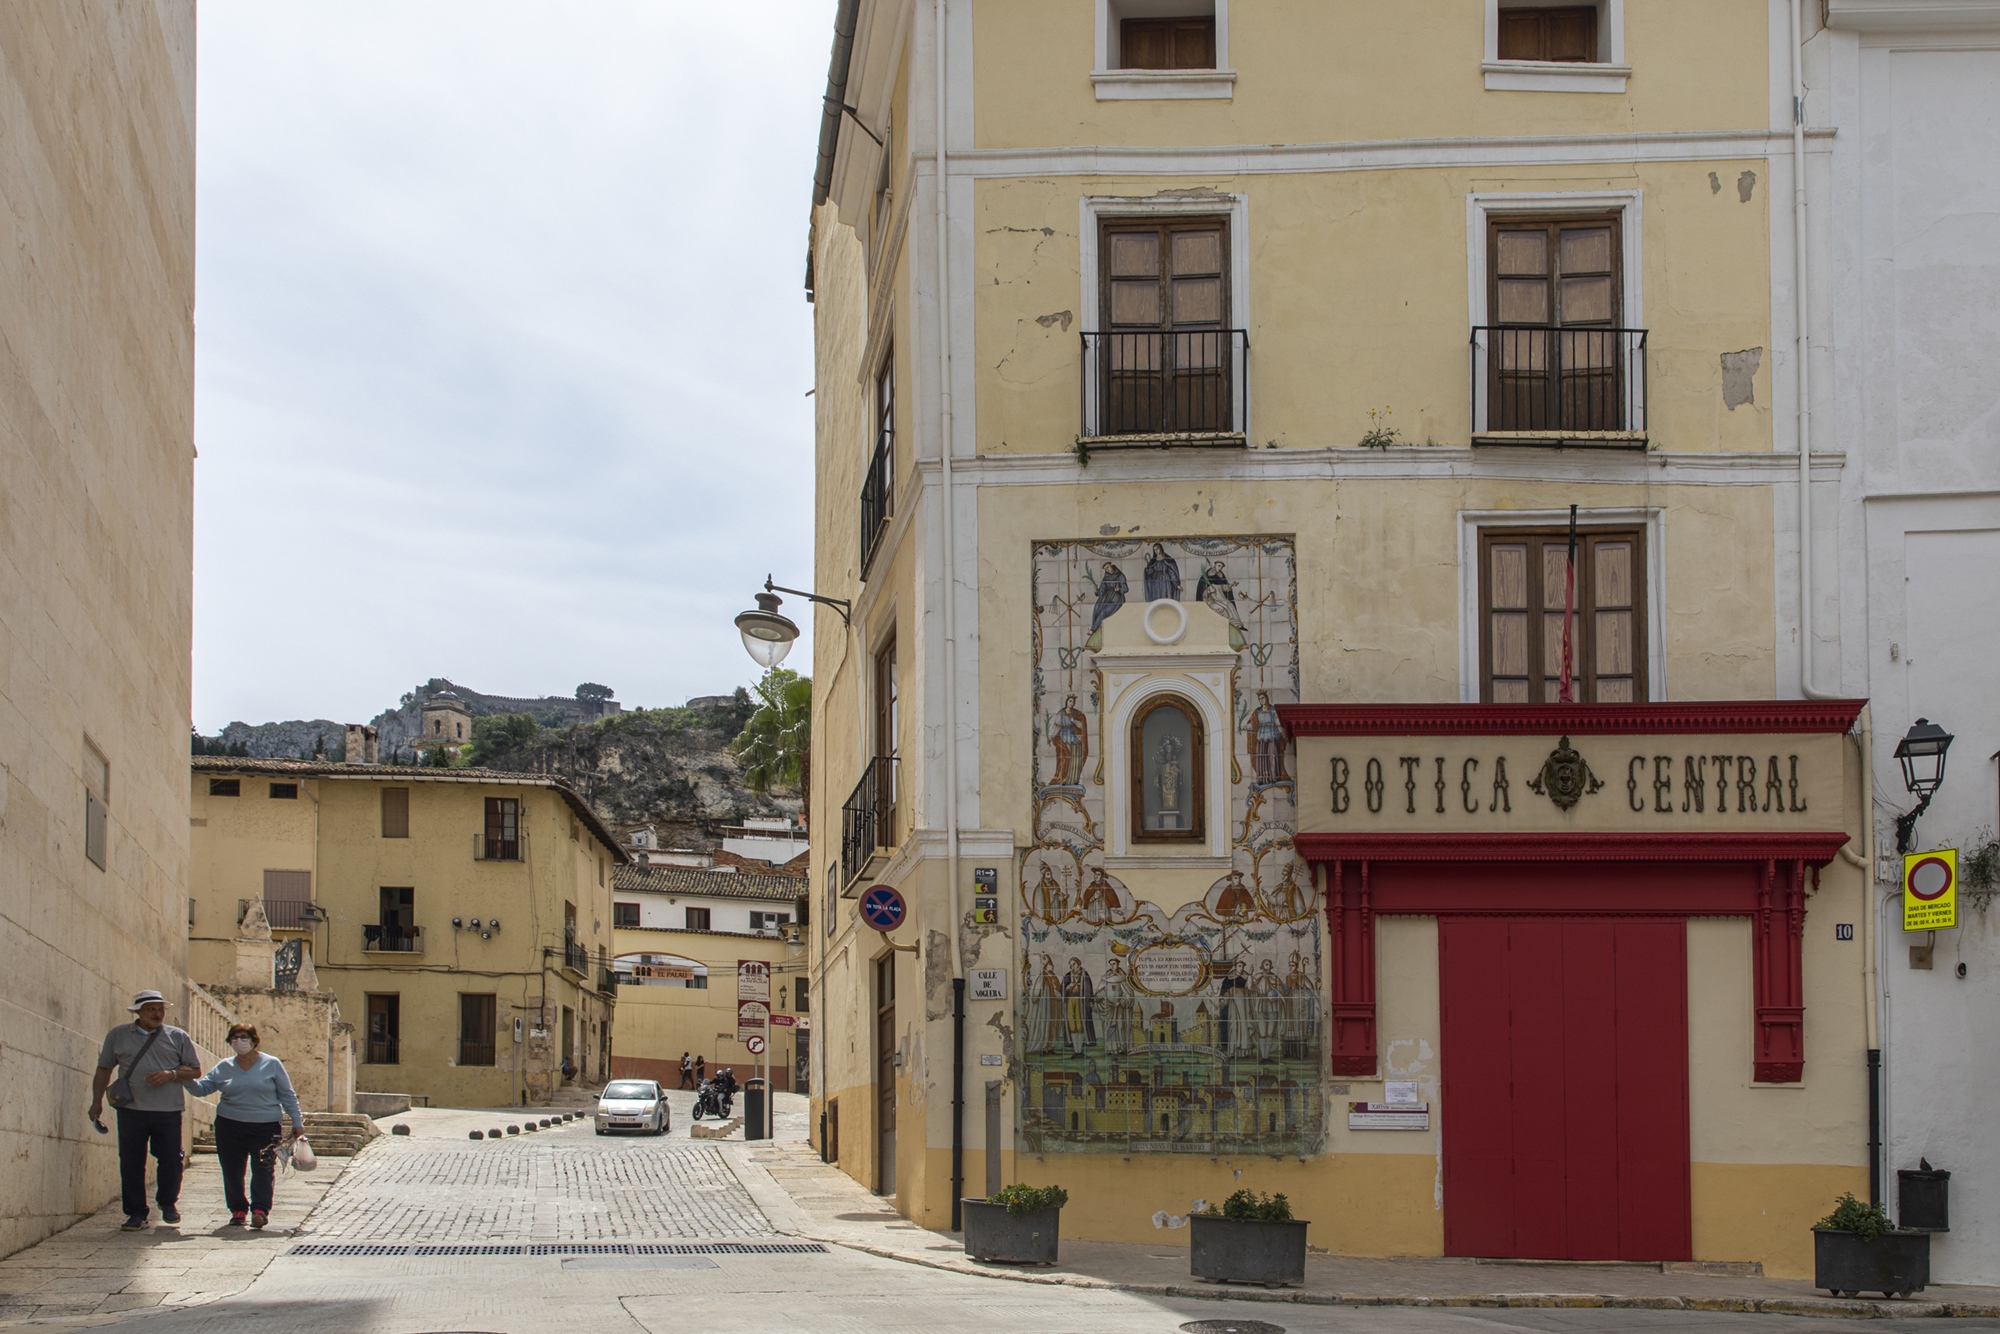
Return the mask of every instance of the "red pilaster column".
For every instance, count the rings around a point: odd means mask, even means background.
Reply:
[[[1374,966],[1374,923],[1368,883],[1368,862],[1359,862],[1359,893],[1348,894],[1344,861],[1334,860],[1326,870],[1325,902],[1329,926],[1331,1002],[1328,1046],[1331,1074],[1369,1078],[1377,1072]]]
[[[1786,1083],[1802,1080],[1804,1061],[1802,963],[1805,905],[1805,862],[1793,860],[1782,877],[1776,860],[1767,860],[1762,868],[1758,910],[1753,919],[1756,1020],[1757,1024],[1753,1082]]]

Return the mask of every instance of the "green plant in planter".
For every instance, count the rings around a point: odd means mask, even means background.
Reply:
[[[1230,1195],[1219,1209],[1211,1203],[1203,1212],[1205,1216],[1223,1218],[1235,1221],[1291,1221],[1293,1216],[1287,1196],[1282,1193],[1266,1196],[1242,1188]]]
[[[988,1198],[987,1203],[1003,1205],[1011,1216],[1018,1217],[1052,1208],[1058,1209],[1066,1205],[1068,1198],[1066,1190],[1059,1186],[1035,1187],[1020,1182],[1005,1187]]]
[[[1850,1192],[1840,1196],[1832,1213],[1818,1221],[1814,1227],[1854,1233],[1865,1240],[1871,1240],[1893,1230],[1893,1226],[1885,1211],[1878,1204],[1863,1204]]]

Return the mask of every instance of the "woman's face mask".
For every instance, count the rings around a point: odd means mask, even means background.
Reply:
[[[232,1040],[232,1045],[238,1054],[247,1054],[254,1050],[256,1045],[252,1039],[240,1036]]]

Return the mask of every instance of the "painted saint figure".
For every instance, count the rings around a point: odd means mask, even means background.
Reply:
[[[1040,975],[1024,986],[1024,1047],[1030,1053],[1046,1052],[1056,1045],[1061,1015],[1059,988],[1050,956],[1043,954]]]
[[[1048,733],[1055,749],[1055,768],[1050,783],[1055,786],[1080,786],[1088,754],[1088,733],[1086,716],[1076,707],[1076,695],[1067,695],[1064,707],[1053,715],[1048,726]]]
[[[1219,965],[1222,971],[1219,990],[1216,1030],[1216,1045],[1226,1057],[1247,1054],[1250,1048],[1248,1028],[1247,995],[1248,979],[1242,975],[1240,963],[1231,962]]]
[[[1178,601],[1181,595],[1182,579],[1177,561],[1165,552],[1163,544],[1155,542],[1144,570],[1145,598],[1149,602],[1165,599]]]
[[[1290,1032],[1286,1039],[1284,1053],[1288,1057],[1303,1059],[1312,1057],[1316,1050],[1319,1015],[1319,990],[1316,978],[1305,970],[1301,953],[1294,950],[1290,957],[1288,974],[1285,980],[1285,988],[1289,996],[1291,1017]]]
[[[1268,691],[1258,690],[1258,706],[1251,711],[1245,727],[1245,733],[1251,758],[1255,785],[1266,786],[1290,781],[1284,765],[1284,729],[1278,712],[1270,701]]]
[[[1064,887],[1055,875],[1051,866],[1044,862],[1041,875],[1031,898],[1030,911],[1047,923],[1054,923],[1064,920],[1068,914],[1067,896]]]
[[[1121,960],[1114,958],[1107,963],[1103,983],[1096,1002],[1097,1016],[1107,1055],[1115,1057],[1129,1051],[1134,1027],[1134,993]]]
[[[1205,566],[1197,583],[1196,600],[1204,603],[1224,619],[1230,625],[1230,642],[1232,647],[1240,649],[1248,642],[1245,628],[1238,609],[1233,584],[1226,573],[1224,563],[1217,561]]]
[[[1061,987],[1065,1035],[1073,1054],[1081,1054],[1085,1046],[1096,1044],[1096,1024],[1094,1010],[1095,990],[1091,979],[1078,958],[1072,957]]]
[[[1218,916],[1231,919],[1246,917],[1254,913],[1257,906],[1250,890],[1244,885],[1241,873],[1233,869],[1228,874],[1225,885],[1216,902],[1215,912]]]
[[[1275,973],[1272,961],[1268,958],[1261,961],[1256,977],[1251,981],[1249,1006],[1256,1052],[1260,1060],[1269,1060],[1278,1051],[1285,1034],[1289,998],[1282,983]]]
[[[1120,905],[1118,894],[1102,867],[1098,866],[1094,870],[1094,877],[1084,891],[1080,907],[1080,913],[1084,920],[1094,926],[1118,920]]]
[[[1094,649],[1101,644],[1100,630],[1104,622],[1119,610],[1126,600],[1129,589],[1128,579],[1117,565],[1106,561],[1102,577],[1098,583],[1096,598],[1093,606],[1090,630],[1086,640],[1086,647]]]

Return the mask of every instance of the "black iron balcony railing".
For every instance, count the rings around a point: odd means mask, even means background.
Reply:
[[[512,835],[502,834],[474,835],[474,860],[493,861],[519,861],[524,859],[525,835],[518,832]]]
[[[267,897],[263,903],[270,928],[281,930],[309,929],[318,918],[309,900],[276,899]]]
[[[1188,443],[1242,444],[1240,440],[1215,440],[1203,438],[1241,436],[1247,429],[1249,382],[1249,342],[1246,330],[1218,329],[1083,332],[1082,435],[1087,439],[1125,436],[1196,437]]]
[[[590,971],[590,961],[588,949],[577,943],[572,941],[564,943],[563,952],[564,966],[580,975],[588,976]]]
[[[422,953],[422,935],[421,928],[403,926],[391,923],[378,925],[368,924],[363,926],[364,940],[364,950],[370,952]]]
[[[844,884],[859,875],[874,850],[896,846],[896,761],[894,757],[876,757],[868,762],[861,777],[842,810],[842,871]]]
[[[865,580],[872,559],[886,531],[888,521],[893,514],[893,436],[885,429],[880,433],[867,469],[860,497],[860,573]]]
[[[1615,442],[1643,446],[1646,427],[1646,329],[1505,325],[1474,327],[1470,338],[1473,436],[1510,435],[1554,437],[1629,437]]]

